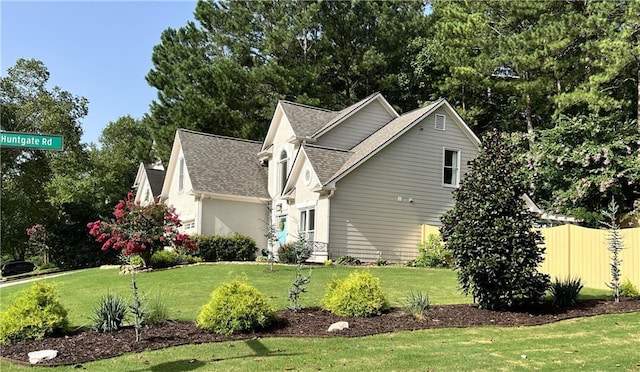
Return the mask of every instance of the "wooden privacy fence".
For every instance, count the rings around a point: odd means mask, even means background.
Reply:
[[[540,229],[544,238],[546,250],[545,259],[541,266],[541,271],[548,274],[553,278],[580,277],[585,286],[590,288],[607,289],[606,283],[611,281],[610,265],[611,259],[611,254],[607,248],[608,230],[591,229],[573,225],[562,225],[554,227]],[[619,256],[622,260],[621,271],[623,279],[627,279],[640,288],[640,228],[620,229],[623,240],[624,248]],[[427,225],[422,225],[422,240],[424,241],[429,234],[438,233],[438,228]]]

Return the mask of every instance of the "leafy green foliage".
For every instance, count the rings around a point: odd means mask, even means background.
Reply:
[[[67,317],[67,311],[57,299],[57,297],[54,285],[42,282],[38,282],[26,290],[4,311],[0,315],[0,344],[7,344],[29,340],[38,340],[60,331],[64,331],[68,324]]]
[[[178,255],[176,252],[168,250],[159,250],[154,253],[151,257],[150,263],[151,267],[158,268],[166,268],[174,266],[178,263]]]
[[[477,158],[470,162],[470,168],[461,185],[453,194],[454,208],[443,215],[441,232],[446,248],[452,251],[460,285],[465,294],[471,294],[482,308],[499,309],[526,306],[540,301],[549,285],[549,276],[538,272],[538,267],[543,260],[544,248],[539,245],[542,241],[541,233],[532,229],[535,219],[533,213],[527,210],[521,197],[527,192],[527,184],[518,171],[521,166],[500,134],[495,130],[484,135],[482,151]]]
[[[297,243],[288,243],[284,244],[281,244],[278,250],[278,260],[282,263],[292,264],[296,264],[300,258],[302,262],[306,261],[311,255],[311,249],[304,249],[300,250]]]
[[[256,242],[251,237],[236,233],[230,236],[214,235],[201,235],[193,237],[194,241],[198,248],[196,255],[200,257],[205,261],[209,262],[226,261],[254,261],[256,257],[257,247]]]
[[[94,305],[92,319],[91,317],[92,328],[100,332],[113,332],[119,330],[127,315],[128,303],[120,296],[109,293],[102,297],[97,305]]]
[[[346,279],[334,279],[329,284],[325,295],[322,300],[322,304],[323,308],[339,316],[367,317],[381,314],[389,308],[389,304],[386,297],[382,291],[379,278],[375,277],[368,272],[360,271],[354,271]]]
[[[620,284],[619,288],[620,296],[627,297],[636,297],[640,296],[640,292],[636,286],[628,279],[626,279]]]
[[[583,287],[583,285],[580,278],[566,278],[562,280],[555,278],[550,287],[551,301],[554,306],[563,307],[571,306],[575,305],[578,301],[579,294]]]
[[[561,117],[556,121],[554,128],[541,131],[534,146],[528,155],[528,167],[534,176],[535,192],[540,198],[553,201],[552,206],[554,210],[586,218],[595,228],[601,210],[606,208],[608,201],[614,198],[621,204],[620,212],[625,213],[633,211],[635,200],[639,198],[640,172],[640,145],[637,128],[634,123],[617,116],[580,115],[575,117]]]
[[[620,231],[620,227],[617,221],[618,206],[614,199],[612,199],[608,206],[608,209],[602,213],[606,219],[602,224],[609,229],[609,236],[607,239],[607,248],[611,254],[610,270],[611,274],[611,282],[606,285],[613,290],[615,302],[619,302],[620,294],[620,280],[622,275],[621,268],[622,261],[619,256],[620,253],[624,247],[623,237]]]
[[[452,267],[453,261],[453,255],[451,250],[445,248],[441,238],[438,234],[429,234],[426,241],[419,244],[418,249],[419,253],[417,258],[408,262],[408,266],[417,267],[441,267],[448,268]]]
[[[335,260],[335,264],[340,265],[358,266],[361,265],[361,261],[357,258],[352,256],[340,256]]]
[[[159,324],[164,322],[169,319],[169,309],[162,295],[157,293],[150,298],[145,299],[145,304],[144,306],[142,324]]]
[[[227,335],[238,332],[248,332],[260,328],[267,327],[272,321],[274,317],[274,309],[268,302],[267,298],[254,287],[237,279],[220,285],[212,292],[210,301],[201,309],[196,321],[201,328],[223,335]]]
[[[430,300],[428,294],[421,291],[411,291],[406,299],[405,312],[410,315],[418,319],[423,319],[426,313],[429,309],[431,305]]]

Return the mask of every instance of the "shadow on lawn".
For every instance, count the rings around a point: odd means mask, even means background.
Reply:
[[[226,360],[250,358],[256,358],[268,356],[288,356],[299,355],[299,353],[285,353],[278,349],[274,351],[269,350],[269,349],[257,339],[245,340],[246,345],[253,351],[253,354],[241,355],[225,358],[213,358],[207,361],[201,361],[196,359],[172,361],[163,363],[140,370],[140,372],[146,371],[157,372],[192,371],[204,367],[208,364]]]

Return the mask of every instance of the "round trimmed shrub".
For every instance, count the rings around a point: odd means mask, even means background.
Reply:
[[[323,308],[339,316],[366,317],[378,315],[389,309],[389,304],[381,288],[379,278],[375,277],[368,272],[354,271],[345,279],[334,279],[329,283],[327,292],[322,300],[322,304]]]
[[[56,332],[65,330],[68,324],[67,311],[56,298],[55,286],[47,283],[38,282],[26,290],[4,311],[0,315],[0,344],[7,344],[29,340],[39,340]]]
[[[239,332],[248,332],[260,328],[264,328],[271,323],[275,315],[274,309],[268,302],[266,297],[254,287],[240,280],[234,280],[220,285],[212,292],[210,301],[201,309],[196,321],[199,327],[223,335],[227,335]]]
[[[150,262],[151,267],[156,268],[166,268],[171,267],[176,265],[178,261],[178,255],[176,252],[168,250],[160,250],[153,253]]]

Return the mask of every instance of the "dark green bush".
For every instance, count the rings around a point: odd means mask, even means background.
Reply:
[[[93,315],[91,319],[92,328],[100,332],[113,332],[119,329],[127,314],[128,305],[124,299],[120,296],[108,293],[108,294],[101,298],[99,303],[93,307]]]
[[[366,317],[383,314],[382,312],[388,310],[389,304],[381,288],[379,278],[373,276],[368,272],[354,271],[345,279],[334,279],[328,284],[328,288],[326,293],[322,300],[322,304],[323,308],[339,316]]]
[[[348,256],[342,256],[337,258],[335,262],[338,265],[342,265],[357,266],[361,265],[361,261],[358,258],[350,256],[346,255]]]
[[[156,268],[166,268],[174,266],[178,263],[178,255],[176,252],[169,250],[161,250],[154,252],[151,258],[151,267]]]
[[[576,304],[578,300],[579,294],[583,286],[580,278],[567,278],[563,280],[557,278],[551,283],[550,290],[552,304],[559,307],[572,306]]]
[[[281,244],[278,250],[278,261],[282,263],[295,264],[297,256],[296,255],[295,247],[293,243],[287,243],[285,244]]]
[[[446,248],[452,250],[460,286],[464,293],[472,296],[482,308],[495,309],[522,308],[541,302],[549,286],[549,276],[538,271],[540,265],[543,261],[545,250],[541,233],[532,229],[537,217],[526,208],[522,196],[530,192],[530,181],[522,171],[523,167],[521,159],[515,156],[506,141],[496,130],[483,136],[483,146],[479,155],[469,163],[469,168],[460,186],[453,193],[454,207],[443,215],[441,232]]]
[[[439,267],[448,268],[452,267],[453,261],[453,254],[451,250],[445,248],[443,242],[438,234],[431,234],[427,237],[427,241],[420,243],[418,246],[419,255],[413,260],[408,262],[408,266],[417,267]]]
[[[238,332],[247,332],[268,326],[272,321],[275,315],[274,309],[268,302],[267,298],[254,287],[240,280],[233,281],[221,284],[212,292],[210,301],[201,309],[196,321],[200,327],[218,334],[227,335]]]
[[[257,249],[256,242],[250,237],[237,233],[231,236],[211,235],[202,235],[194,237],[198,250],[197,256],[201,257],[205,261],[211,262],[224,261],[254,261],[256,256]]]
[[[67,311],[56,298],[56,293],[54,285],[42,282],[38,282],[26,290],[4,311],[0,315],[0,344],[7,344],[29,340],[39,340],[56,332],[65,330],[68,324],[67,315]]]

